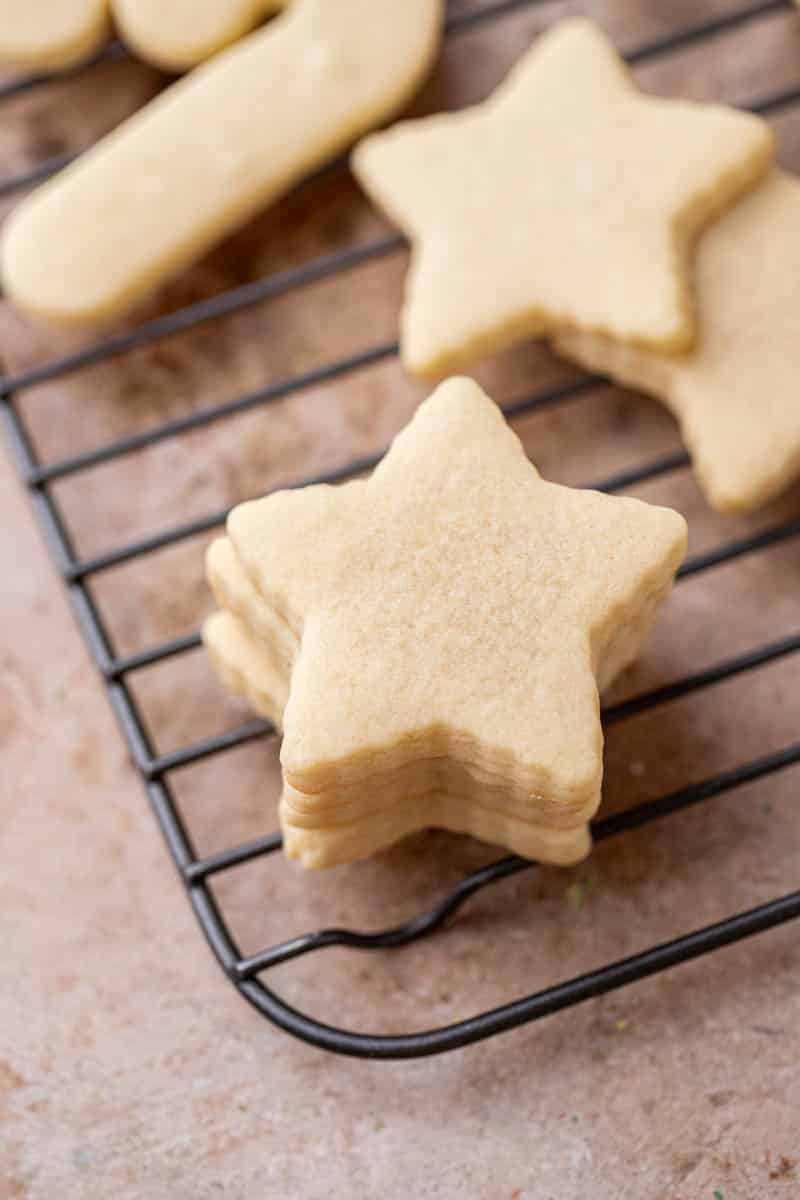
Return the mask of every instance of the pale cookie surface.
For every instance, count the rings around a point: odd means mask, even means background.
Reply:
[[[430,827],[447,829],[456,833],[467,833],[482,841],[507,847],[521,856],[555,865],[570,866],[584,859],[591,850],[591,838],[587,826],[565,831],[548,829],[496,812],[486,810],[467,797],[450,792],[404,802],[368,820],[325,828],[308,828],[295,825],[287,814],[285,790],[281,803],[281,822],[285,852],[289,858],[298,858],[307,869],[327,868],[369,857],[418,830]]]
[[[565,334],[554,339],[555,349],[584,366],[661,398],[676,415],[700,481],[712,505],[722,512],[750,510],[768,501],[800,473],[800,342],[797,317],[800,285],[800,181],[777,171],[702,236],[698,247],[697,276],[699,335],[696,348],[689,356],[673,357],[626,347],[597,336]]]
[[[413,776],[404,775],[394,786],[379,777],[346,793],[327,793],[330,815],[320,814],[320,794],[307,796],[285,783],[279,810],[287,854],[312,869],[324,868],[370,856],[417,829],[434,826],[472,835],[482,840],[503,845],[524,856],[564,866],[580,861],[591,849],[587,820],[579,820],[564,828],[543,825],[531,819],[532,804],[510,805],[506,789],[480,781],[476,782],[466,770],[461,776],[441,758],[415,765]],[[258,714],[280,729],[289,683],[275,669],[273,660],[229,612],[217,612],[205,621],[202,638],[223,682],[230,690],[246,699]]]
[[[195,65],[248,32],[265,16],[284,7],[287,0],[166,0],[112,0],[114,20],[118,30],[128,45],[142,58],[168,70],[183,70]]]
[[[22,66],[53,69],[68,67],[88,57],[99,48],[109,32],[108,0],[0,0],[0,61]]]
[[[583,808],[553,805],[550,798],[537,795],[494,772],[472,764],[451,761],[447,752],[434,744],[423,751],[428,755],[394,770],[371,772],[367,778],[307,795],[285,783],[281,813],[283,824],[308,829],[333,828],[363,820],[407,801],[454,794],[484,809],[532,827],[573,832],[586,826],[596,809],[596,797],[591,793]],[[289,673],[276,664],[274,654],[227,610],[210,616],[203,626],[203,640],[226,687],[249,702],[256,712],[280,730],[289,690]],[[505,843],[520,853],[528,853],[517,844]]]
[[[6,223],[0,253],[3,288],[23,308],[61,322],[90,321],[109,316],[185,265],[408,100],[431,65],[439,42],[443,0],[297,0],[281,15],[180,80],[20,205]]]
[[[589,820],[596,808],[593,796],[584,810],[549,805],[540,797],[493,771],[472,763],[450,761],[446,747],[433,741],[425,749],[426,756],[391,770],[370,772],[367,788],[363,779],[307,796],[286,784],[284,795],[283,819],[311,828],[347,824],[407,800],[455,792],[463,797],[474,796],[481,807],[530,823],[541,822],[554,829],[570,829]],[[247,700],[259,715],[266,717],[276,728],[281,728],[288,694],[291,666],[277,656],[271,637],[263,635],[267,626],[262,622],[260,635],[256,636],[243,620],[224,606],[222,611],[210,615],[203,627],[203,640],[226,687]]]
[[[679,514],[639,502],[556,486],[541,479],[496,406],[470,380],[454,379],[436,389],[368,481],[280,493],[236,507],[228,521],[228,533],[247,576],[276,613],[300,625],[301,641],[284,718],[283,767],[286,784],[309,797],[387,772],[410,770],[425,757],[443,757],[530,792],[531,812],[552,826],[567,814],[584,821],[598,804],[603,760],[596,678],[630,661],[685,552],[686,527]]]
[[[213,614],[204,622],[202,633],[203,641],[225,685],[233,692],[246,698],[256,712],[278,727],[281,723],[288,692],[288,679],[285,671],[253,641],[243,624],[231,612],[221,611]]]
[[[298,640],[290,625],[273,610],[261,597],[241,565],[229,538],[220,536],[210,545],[206,555],[206,577],[219,606],[235,615],[259,647],[260,653],[268,656],[277,668],[283,672],[287,680],[297,652]]]
[[[584,19],[564,21],[541,36],[488,101],[462,112],[403,123],[366,139],[354,150],[353,166],[360,183],[412,241],[412,259],[402,323],[402,355],[409,370],[436,377],[520,340],[557,328],[581,328],[672,351],[689,346],[693,333],[689,263],[692,238],[702,225],[768,170],[773,151],[772,136],[761,119],[726,108],[641,95],[616,51],[597,27]]]

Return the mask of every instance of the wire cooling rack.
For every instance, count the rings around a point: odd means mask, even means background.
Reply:
[[[344,946],[365,950],[399,948],[433,932],[477,891],[536,865],[512,855],[467,876],[434,907],[395,927],[371,934],[332,928],[297,936],[245,957],[240,953],[225,916],[211,892],[208,881],[234,867],[276,853],[282,842],[276,833],[200,858],[175,802],[170,780],[173,771],[272,733],[264,721],[250,721],[235,730],[160,755],[152,743],[128,682],[135,672],[175,658],[199,646],[199,634],[175,638],[126,657],[119,656],[91,592],[93,576],[222,525],[224,510],[135,540],[90,558],[79,558],[51,484],[150,446],[394,357],[398,346],[388,343],[77,455],[41,464],[20,410],[19,397],[31,388],[394,253],[405,244],[399,236],[385,236],[366,245],[338,251],[214,296],[0,381],[1,411],[12,454],[29,492],[43,535],[65,584],[76,617],[198,921],[222,969],[242,996],[271,1021],[295,1036],[334,1052],[383,1059],[430,1055],[483,1039],[616,989],[800,917],[799,890],[554,986],[459,1022],[415,1034],[384,1036],[356,1033],[321,1023],[283,1001],[263,980],[270,968],[329,946]],[[594,824],[595,840],[614,838],[800,762],[800,741]],[[603,710],[606,727],[800,651],[800,637],[791,635]],[[790,0],[765,0],[639,46],[625,55],[633,63],[651,60],[791,7]],[[800,515],[688,559],[679,574],[683,579],[800,536]],[[571,384],[538,391],[505,411],[509,419],[561,403],[603,385],[600,377],[585,377]],[[454,12],[446,23],[448,37],[536,4],[537,0],[484,1],[481,7]],[[610,493],[688,467],[688,456],[680,451],[607,479],[599,486]],[[10,194],[54,173],[72,156],[60,154],[23,173],[0,181],[0,195]],[[760,99],[748,107],[769,117],[800,101],[800,77],[797,86]],[[297,483],[342,481],[375,465],[377,455]],[[48,76],[29,76],[0,86],[0,101],[49,84]],[[126,58],[126,51],[116,43],[80,70]],[[344,169],[342,159],[327,169]]]

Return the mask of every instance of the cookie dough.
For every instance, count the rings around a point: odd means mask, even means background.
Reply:
[[[0,246],[0,272],[5,293],[29,312],[67,323],[90,322],[113,315],[183,267],[408,100],[431,65],[439,43],[443,0],[296,0],[281,15],[180,80],[20,204],[6,223]]]
[[[697,252],[698,344],[690,355],[673,357],[622,345],[594,335],[560,334],[553,342],[558,352],[582,365],[662,399],[677,417],[698,477],[710,503],[721,512],[749,511],[769,501],[800,474],[800,346],[797,327],[800,269],[800,181],[778,170],[701,237]]]
[[[598,27],[583,18],[563,21],[544,33],[486,102],[465,111],[402,123],[363,140],[352,155],[353,170],[366,191],[412,241],[412,260],[402,321],[402,355],[407,368],[418,375],[434,377],[468,366],[486,355],[545,331],[576,328],[671,352],[688,348],[694,333],[690,263],[693,238],[706,223],[767,172],[773,157],[773,137],[763,119],[720,106],[640,94],[623,62]]]

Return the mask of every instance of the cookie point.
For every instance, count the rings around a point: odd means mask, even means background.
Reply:
[[[249,500],[237,504],[230,511],[226,520],[226,532],[235,544],[237,535],[244,533],[249,529],[251,515],[257,511],[258,500]]]
[[[563,852],[553,851],[550,857],[550,865],[567,868],[577,865],[585,860],[591,853],[593,846],[591,834],[588,826],[576,844]]]
[[[599,40],[608,41],[606,34],[599,24],[587,16],[579,14],[565,18],[542,33],[541,37],[550,41],[562,39],[581,37]]]
[[[219,535],[212,540],[206,548],[205,557],[206,564],[208,565],[217,560],[223,552],[223,547],[227,540],[224,535]]]
[[[757,477],[751,482],[745,484],[741,475],[734,470],[732,474],[717,469],[717,464],[708,465],[695,461],[695,468],[701,480],[708,502],[715,511],[725,516],[735,516],[748,513],[769,502],[780,489],[771,487],[765,483],[762,477]]]
[[[4,294],[21,307],[31,307],[26,301],[24,293],[25,289],[19,285],[17,259],[20,218],[25,206],[24,200],[21,205],[17,206],[8,217],[0,234],[0,280]]]
[[[479,384],[471,377],[464,375],[454,375],[438,384],[428,399],[441,403],[460,403],[477,401],[484,404],[491,401]]]
[[[583,52],[596,56],[602,54],[609,56],[622,66],[622,62],[610,38],[602,26],[587,16],[577,15],[565,18],[551,26],[541,33],[535,43],[535,48],[540,52],[560,52],[566,55],[572,55]]]

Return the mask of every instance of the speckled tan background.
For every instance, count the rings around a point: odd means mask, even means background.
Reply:
[[[515,1200],[782,1200],[800,1196],[800,930],[791,926],[477,1047],[420,1063],[372,1064],[337,1059],[292,1041],[252,1013],[223,979],[196,928],[7,459],[0,460],[0,670],[0,1196],[1,1200],[326,1197]],[[362,1029],[396,1031],[448,1022],[798,887],[800,848],[796,772],[787,771],[601,848],[576,872],[531,871],[479,897],[439,937],[398,953],[367,956],[333,950],[286,967],[271,977],[280,993],[319,1016]],[[53,460],[394,337],[405,261],[402,254],[27,393],[20,400],[43,460]],[[405,422],[422,393],[392,361],[57,485],[81,555],[95,553],[381,446]],[[605,811],[618,809],[796,740],[800,660],[791,658],[613,728],[608,737]],[[464,839],[429,833],[368,864],[309,878],[277,859],[236,870],[216,885],[245,951],[326,923],[372,928],[402,919],[494,852]],[[792,542],[680,584],[642,660],[616,691],[628,695],[799,629],[800,542]],[[384,228],[344,174],[304,188],[145,305],[137,320],[378,233]],[[516,423],[542,473],[565,482],[589,482],[678,446],[675,425],[657,405],[608,387]],[[582,5],[543,3],[452,41],[418,111],[482,97],[540,26],[566,11],[591,11],[625,47],[742,4],[610,0]],[[131,64],[108,67],[6,104],[0,125],[2,173],[92,140],[160,86],[156,74]],[[789,9],[639,69],[642,84],[661,92],[746,102],[800,80],[800,18]],[[195,627],[207,608],[199,539],[97,577],[95,593],[123,654]],[[277,789],[276,746],[263,741],[174,775],[176,791],[201,853],[271,830]],[[135,676],[135,689],[162,752],[242,722],[246,711],[222,694],[199,652]],[[709,511],[686,470],[636,490],[684,511],[695,551],[799,512],[800,490],[749,520],[725,521]],[[486,364],[479,376],[504,403],[573,373],[534,346]],[[11,372],[47,360],[81,339],[38,331],[5,305],[0,313],[0,355]],[[800,170],[800,106],[776,119],[783,162]]]

